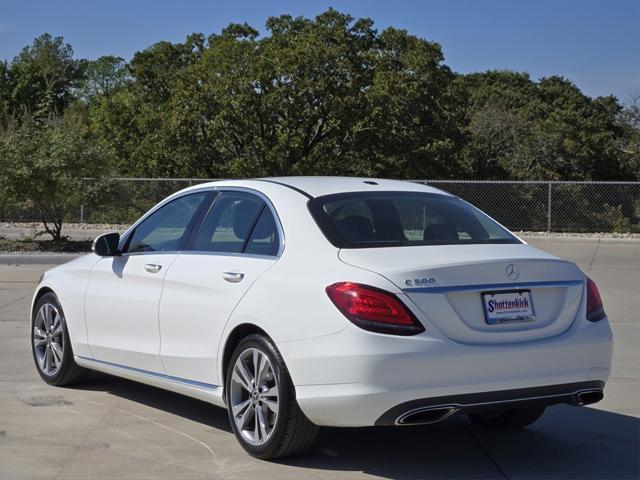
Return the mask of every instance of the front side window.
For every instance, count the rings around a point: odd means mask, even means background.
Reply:
[[[125,253],[167,251],[178,250],[187,232],[189,224],[207,195],[206,191],[180,197],[164,205],[147,217],[136,227],[127,243]]]
[[[195,251],[202,251],[236,253],[242,253],[254,227],[265,205],[262,199],[252,194],[241,192],[223,192],[215,201],[207,215],[198,234],[194,247]]]
[[[327,238],[338,248],[362,248],[404,246],[507,243],[521,243],[518,239],[486,215],[474,207],[456,197],[436,193],[406,192],[355,192],[331,195],[315,198],[309,202],[309,208],[314,218]]]

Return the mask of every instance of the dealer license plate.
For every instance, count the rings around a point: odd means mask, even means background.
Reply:
[[[499,324],[536,321],[535,312],[532,301],[530,290],[514,290],[510,291],[488,292],[482,293],[482,298],[485,314],[485,319],[488,324]]]

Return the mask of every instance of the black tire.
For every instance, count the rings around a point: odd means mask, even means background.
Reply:
[[[533,423],[541,417],[545,410],[544,406],[540,407],[531,407],[507,410],[483,413],[473,414],[468,415],[469,419],[480,426],[488,428],[523,428]]]
[[[56,386],[64,386],[78,383],[86,379],[92,371],[76,365],[62,306],[54,293],[50,292],[43,295],[36,304],[32,313],[30,334],[32,355],[38,372],[40,376],[46,383]],[[38,360],[34,338],[34,328],[37,315],[41,308],[48,304],[54,306],[61,316],[62,330],[62,359],[59,366],[54,373],[50,374],[43,370]]]
[[[228,365],[225,382],[225,397],[231,426],[238,441],[241,445],[251,456],[261,459],[270,460],[299,454],[311,447],[315,441],[319,428],[305,416],[297,404],[294,387],[287,369],[282,357],[273,343],[268,337],[256,333],[243,339],[236,348]],[[278,393],[278,413],[270,437],[261,445],[253,445],[244,438],[239,430],[233,417],[231,395],[231,380],[236,362],[241,355],[249,349],[257,349],[268,358],[273,368],[273,375],[277,379]]]

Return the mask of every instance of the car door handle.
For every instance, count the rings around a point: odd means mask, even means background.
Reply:
[[[144,267],[145,270],[150,273],[157,273],[161,270],[162,266],[163,265],[155,264],[145,264]]]
[[[222,274],[222,278],[228,282],[233,283],[237,283],[243,280],[244,276],[244,273],[236,272],[223,272]]]

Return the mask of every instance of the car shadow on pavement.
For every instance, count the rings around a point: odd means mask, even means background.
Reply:
[[[211,405],[205,402],[173,392],[126,379],[94,371],[88,379],[80,384],[69,387],[79,390],[102,391],[128,400],[146,405],[150,407],[168,412],[199,423],[228,432],[232,432],[226,410]]]
[[[362,472],[369,475],[398,479],[454,478],[476,479],[483,478],[515,478],[550,479],[555,478],[606,479],[640,479],[640,419],[593,408],[559,405],[548,409],[540,420],[528,428],[517,430],[494,430],[477,427],[463,416],[454,416],[438,424],[409,427],[323,428],[313,449],[304,455],[283,459],[277,462],[283,466],[339,472]],[[74,388],[81,390],[102,391],[165,411],[226,432],[231,432],[226,411],[201,401],[132,381],[94,372],[90,380]]]
[[[517,430],[488,430],[476,426],[463,416],[452,417],[441,423],[417,427],[398,427],[324,430],[312,454],[283,460],[286,464],[310,468],[334,470],[360,470],[368,474],[388,478],[520,478],[543,479],[559,478],[610,479],[640,479],[640,422],[638,418],[585,407],[575,407],[560,405],[548,409],[540,420],[530,427]]]

